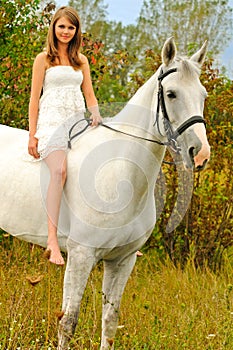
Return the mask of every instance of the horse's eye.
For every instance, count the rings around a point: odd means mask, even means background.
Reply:
[[[169,99],[175,99],[176,97],[176,95],[174,91],[167,91],[167,93],[166,94]]]

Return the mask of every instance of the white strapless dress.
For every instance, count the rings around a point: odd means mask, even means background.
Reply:
[[[83,75],[81,70],[75,70],[70,66],[55,66],[47,69],[45,75],[43,86],[43,93],[40,99],[39,106],[39,112],[37,126],[37,131],[34,137],[38,138],[38,151],[42,159],[46,157],[50,152],[57,150],[67,150],[68,138],[69,131],[72,125],[79,120],[84,118],[85,106],[84,98],[81,90],[81,86],[83,79]]]

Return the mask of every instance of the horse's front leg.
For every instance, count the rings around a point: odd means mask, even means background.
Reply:
[[[103,293],[103,301],[102,324],[102,331],[101,346],[101,350],[110,350],[114,349],[114,339],[118,324],[119,312],[121,298],[126,284],[134,266],[136,258],[136,254],[134,253],[129,256],[121,260],[108,261],[104,261],[104,270]]]
[[[59,323],[58,340],[58,350],[67,350],[68,348],[69,341],[74,334],[77,323],[80,307],[81,300],[84,292],[89,275],[96,263],[96,259],[94,254],[94,250],[95,249],[81,246],[74,242],[68,239],[67,245],[68,259],[65,274],[63,292],[63,301],[62,312],[64,313]]]

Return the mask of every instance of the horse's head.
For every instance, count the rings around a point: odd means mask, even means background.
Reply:
[[[207,94],[199,79],[200,71],[201,66],[205,58],[207,43],[189,59],[180,58],[176,56],[176,46],[173,38],[169,38],[165,43],[162,52],[162,59],[163,63],[161,67],[160,74],[158,78],[159,84],[156,124],[159,132],[163,135],[165,134],[169,144],[182,154],[183,160],[187,168],[194,168],[198,170],[202,169],[208,161],[210,156],[210,147],[206,136],[205,123],[203,118],[204,102]]]

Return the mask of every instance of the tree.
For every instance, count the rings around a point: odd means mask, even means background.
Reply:
[[[70,0],[69,2],[69,6],[71,6],[75,8],[80,16],[82,29],[83,32],[89,32],[93,33],[96,26],[97,28],[98,24],[98,23],[102,23],[105,22],[107,13],[107,5],[104,4],[103,0],[91,0],[87,1],[83,0]]]
[[[137,24],[139,29],[138,38],[141,44],[142,48],[160,48],[167,37],[173,36],[178,39],[180,51],[186,51],[188,46],[195,43],[199,47],[207,38],[209,41],[209,47],[211,51],[218,54],[227,44],[232,35],[232,9],[228,4],[228,0],[193,0],[189,1],[181,0],[144,0],[143,4]]]

